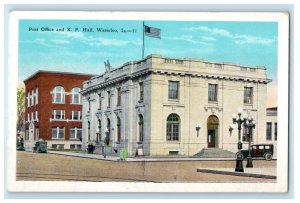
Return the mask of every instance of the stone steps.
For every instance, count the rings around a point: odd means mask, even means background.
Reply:
[[[194,155],[193,155],[194,157],[209,158],[234,158],[235,156],[235,154],[234,153],[227,150],[216,148],[203,148],[202,150]]]

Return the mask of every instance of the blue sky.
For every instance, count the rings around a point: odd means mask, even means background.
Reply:
[[[118,67],[124,63],[129,61],[142,59],[142,21],[108,21],[78,20],[74,21],[60,20],[20,20],[19,37],[19,82],[21,82],[30,75],[38,70],[51,70],[95,74],[102,74],[105,69],[103,61],[110,60],[112,67]],[[277,49],[278,45],[277,30],[277,22],[199,22],[188,21],[183,22],[179,21],[145,21],[146,25],[161,29],[161,40],[155,38],[145,37],[145,56],[152,54],[159,54],[166,57],[189,58],[197,58],[209,61],[228,62],[237,63],[246,66],[265,66],[267,69],[267,77],[273,80],[273,84],[277,87]],[[96,28],[117,29],[117,33],[105,32],[97,32]],[[136,29],[134,33],[124,33],[120,32],[121,28],[128,30]],[[93,28],[94,32],[82,32],[82,28]],[[54,31],[42,31],[40,30],[46,27],[54,29]],[[56,32],[55,28],[65,28],[65,31]],[[38,31],[29,31],[29,28],[38,28]],[[66,31],[67,26],[71,28],[71,32]],[[75,28],[79,28],[76,33]]]

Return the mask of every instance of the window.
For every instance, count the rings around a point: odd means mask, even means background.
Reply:
[[[247,68],[245,67],[241,67],[241,71],[247,71]]]
[[[121,121],[119,117],[117,117],[117,142],[120,142],[121,140]]]
[[[52,127],[52,139],[64,139],[64,127]]]
[[[165,59],[165,63],[169,63],[172,64],[173,62],[173,60],[171,59]]]
[[[35,95],[34,97],[34,90],[32,88],[31,95],[31,105],[33,106],[35,104],[34,99]]]
[[[274,133],[274,137],[276,142],[277,140],[277,122],[275,122],[274,126],[275,124],[274,128],[275,126]]]
[[[65,118],[65,111],[63,110],[52,110],[52,119],[59,120],[64,120]]]
[[[61,86],[57,86],[53,89],[52,94],[52,103],[65,103],[65,91],[63,87]]]
[[[120,106],[121,104],[121,88],[117,88],[117,106]]]
[[[98,144],[101,140],[101,126],[102,128],[101,124],[101,120],[99,119],[98,119],[98,129],[97,140]]]
[[[250,68],[250,72],[256,72],[256,69],[254,68]]]
[[[217,102],[217,87],[219,87],[215,84],[208,84],[208,101],[213,102]]]
[[[102,106],[102,101],[101,94],[98,95],[99,101],[99,110],[101,110]]]
[[[81,149],[81,144],[70,144],[70,149],[79,149],[77,150]]]
[[[110,139],[110,135],[111,129],[110,130],[111,127],[110,120],[111,119],[107,118],[107,127],[108,133],[107,131],[106,137],[107,135],[109,140]]]
[[[251,87],[244,87],[244,103],[247,104],[252,104],[253,102],[253,88]]]
[[[35,135],[35,140],[39,140],[39,128],[35,128],[35,132],[36,136]]]
[[[38,88],[36,88],[35,95],[36,100],[35,98],[35,101],[37,105],[38,103]]]
[[[222,68],[222,64],[215,64],[215,68]]]
[[[77,127],[73,128],[70,128],[70,139],[75,139],[80,140],[82,137],[82,128],[78,128]]]
[[[175,63],[181,65],[183,64],[183,61],[181,60],[175,60]]]
[[[108,109],[110,106],[111,100],[110,102],[111,98],[110,99],[111,96],[110,91],[107,91],[107,96],[108,96],[107,101],[107,105]]]
[[[35,117],[36,121],[40,120],[38,118],[38,111],[35,111]]]
[[[271,122],[267,122],[266,125],[267,125],[266,128],[266,140],[272,140],[272,123]]]
[[[52,149],[64,149],[64,144],[52,144]]]
[[[142,142],[143,142],[144,134],[144,125],[143,116],[141,115],[139,115],[139,124],[138,122],[139,130],[139,141]]]
[[[31,120],[34,121],[35,119],[34,118],[34,114],[35,113],[31,112]]]
[[[90,113],[91,108],[91,104],[90,97],[88,97],[87,99],[88,101],[88,105],[87,103],[88,107],[88,112],[86,113]]]
[[[242,140],[245,142],[249,142],[250,133],[249,128],[245,125],[243,125],[243,135]],[[250,141],[253,142],[253,139],[252,136]]]
[[[206,67],[212,67],[212,64],[210,63],[206,63]]]
[[[90,121],[88,121],[88,141],[90,141]]]
[[[81,102],[81,96],[79,92],[81,91],[81,89],[77,87],[76,87],[72,89],[71,94],[72,95],[71,100],[71,104],[80,104]]]
[[[178,96],[178,92],[179,82],[175,81],[169,81],[169,85],[168,96],[169,99],[176,99],[180,98]]]
[[[139,101],[142,102],[143,102],[144,96],[144,86],[143,82],[140,82],[139,85],[140,94],[138,95],[140,96]]]
[[[72,111],[71,114],[71,120],[81,120],[82,119],[81,115],[81,111]]]
[[[179,141],[179,131],[180,125],[179,116],[175,114],[170,114],[167,119],[167,141]]]
[[[30,114],[28,112],[27,117],[27,121],[30,122]]]
[[[30,107],[30,92],[28,92],[27,95],[27,107]]]

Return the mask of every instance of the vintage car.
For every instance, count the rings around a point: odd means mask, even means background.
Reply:
[[[42,140],[40,140],[36,142],[34,147],[33,148],[33,152],[46,153],[47,151],[47,142]]]
[[[273,144],[257,144],[255,145],[251,145],[250,149],[251,157],[253,158],[257,158],[262,157],[266,160],[268,161],[272,160],[274,148]],[[241,150],[242,155],[242,159],[246,159],[247,158],[249,154],[249,150]],[[236,155],[237,157],[237,154]]]

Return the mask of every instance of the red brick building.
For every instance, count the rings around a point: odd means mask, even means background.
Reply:
[[[81,148],[82,124],[82,105],[80,92],[83,86],[83,82],[90,79],[92,75],[62,72],[42,71],[38,71],[25,80],[24,79],[26,95],[26,115],[25,146],[28,150],[32,149],[33,145],[36,140],[42,139],[47,141],[48,148],[65,149],[77,149]]]

